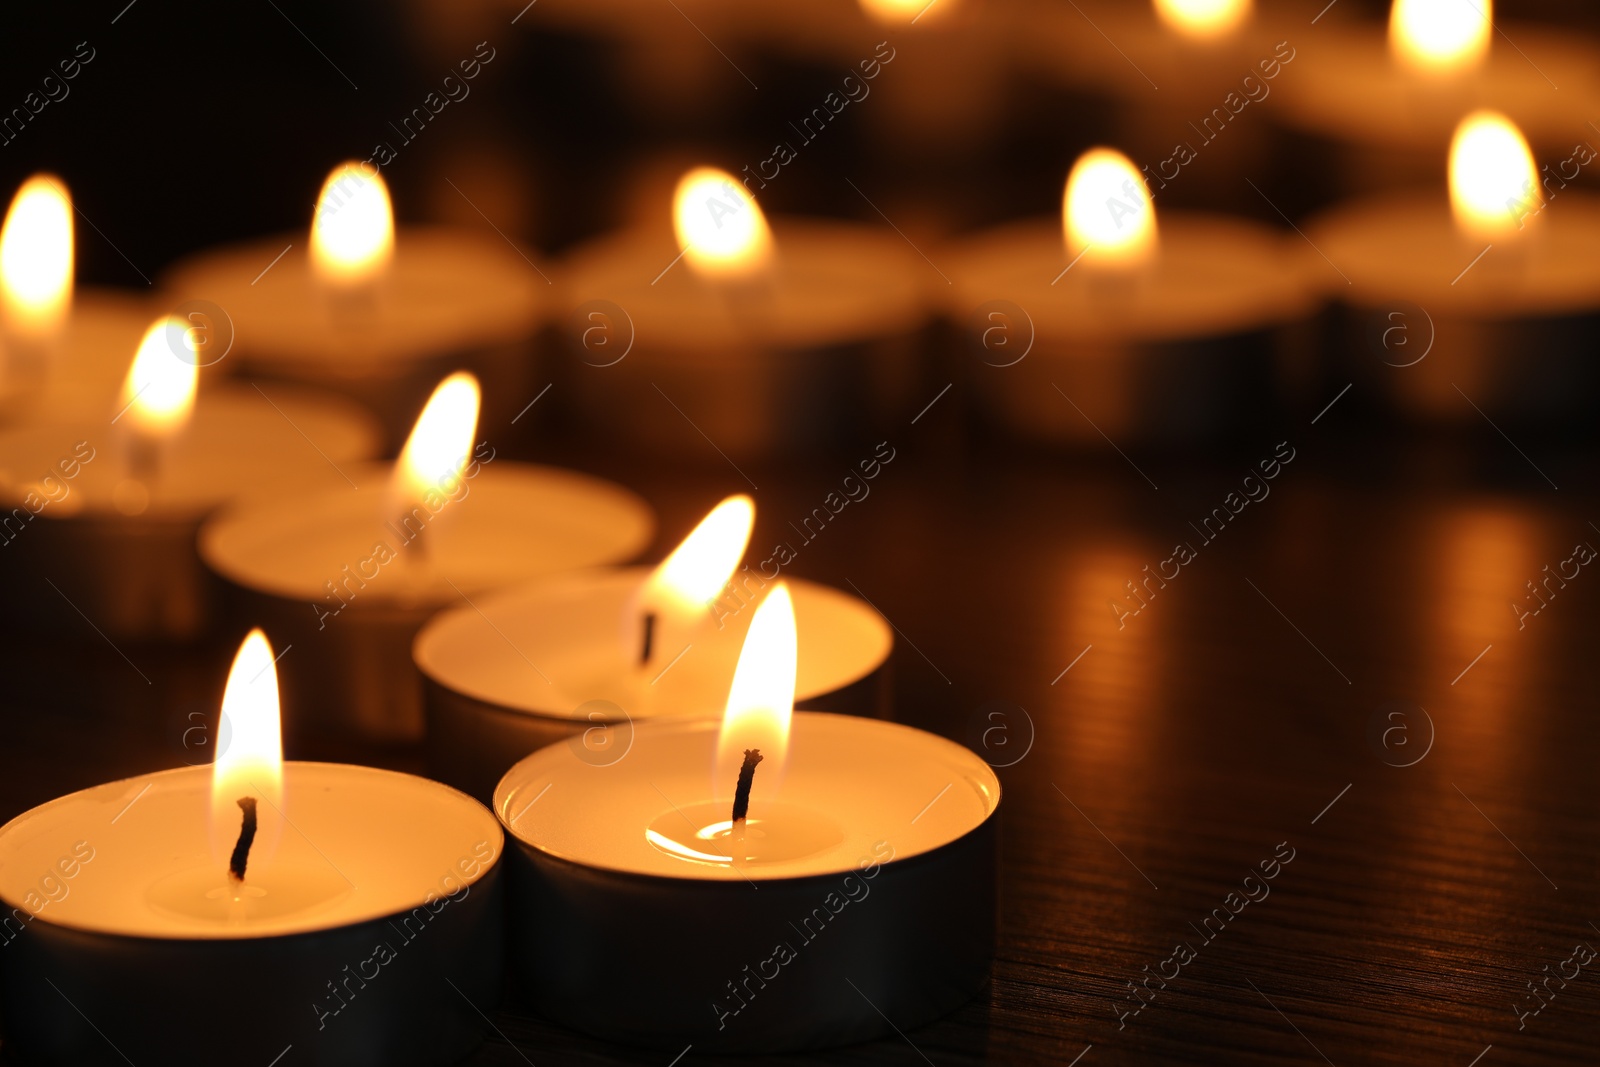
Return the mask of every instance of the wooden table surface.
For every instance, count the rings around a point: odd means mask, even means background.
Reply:
[[[900,631],[892,662],[897,718],[980,746],[1004,782],[1000,939],[991,982],[982,996],[942,1021],[881,1042],[769,1063],[1507,1065],[1594,1062],[1600,1033],[1600,967],[1554,981],[1540,1004],[1529,986],[1565,968],[1576,944],[1600,945],[1594,724],[1600,578],[1582,567],[1536,615],[1514,610],[1581,543],[1600,544],[1592,455],[1582,447],[1547,439],[1512,446],[1486,428],[1458,439],[1391,439],[1371,434],[1336,407],[1317,423],[1286,421],[1274,437],[1207,461],[1107,447],[1077,457],[1038,456],[1016,447],[961,448],[959,391],[917,423],[885,432],[897,460],[804,549],[792,572],[849,588],[854,583]],[[195,759],[182,745],[189,710],[214,708],[232,648],[113,648],[87,628],[70,643],[14,634],[3,645],[8,742],[0,747],[0,818],[69,790]],[[515,1005],[495,1016],[497,1030],[471,1065],[667,1064],[670,1055],[630,1050],[564,1031]],[[704,467],[639,472],[625,460],[573,449],[559,459],[627,480],[660,507],[664,541],[745,480],[713,455]],[[757,547],[822,500],[851,457],[793,470],[741,465],[759,486]],[[1295,456],[1211,543],[1192,527],[1285,440]],[[1293,856],[1211,941],[1199,929],[1263,860]],[[1189,542],[1196,553],[1135,615],[1124,586]],[[363,759],[397,767],[420,767],[420,752],[290,751],[290,757]],[[1164,971],[1135,1001],[1130,984]],[[1181,942],[1193,955],[1172,977]]]

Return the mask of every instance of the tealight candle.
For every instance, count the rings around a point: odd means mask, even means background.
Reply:
[[[1523,25],[1496,26],[1492,0],[1393,0],[1387,30],[1343,24],[1331,17],[1301,37],[1308,58],[1284,81],[1277,116],[1292,126],[1334,143],[1342,187],[1363,190],[1402,187],[1433,170],[1461,115],[1476,108],[1491,108],[1510,116],[1538,146],[1556,151],[1587,135],[1591,104],[1600,94],[1600,75],[1590,46],[1567,33]]]
[[[970,998],[985,979],[994,941],[997,779],[990,767],[967,749],[929,733],[872,719],[793,711],[796,629],[790,598],[781,583],[758,608],[735,673],[723,720],[640,723],[625,758],[601,765],[564,743],[542,749],[513,766],[495,790],[495,812],[512,836],[512,958],[535,1009],[556,1021],[608,1038],[680,1051],[687,1042],[706,1052],[774,1053],[859,1041],[926,1022]]]
[[[200,553],[209,567],[226,581],[254,618],[267,618],[307,662],[292,704],[304,717],[289,726],[349,730],[384,740],[417,739],[424,728],[419,681],[409,664],[409,647],[419,627],[434,612],[453,603],[472,604],[487,591],[560,571],[629,559],[649,542],[654,520],[648,505],[626,489],[577,473],[501,460],[487,440],[474,445],[480,387],[464,372],[445,379],[426,405],[396,464],[348,467],[349,484],[302,496],[291,508],[265,499],[242,504],[206,523],[200,534]]]
[[[678,183],[674,207],[676,242],[664,226],[610,235],[575,251],[563,270],[562,301],[571,314],[609,325],[617,352],[604,351],[608,365],[575,367],[564,389],[584,425],[679,453],[709,453],[707,442],[738,457],[783,446],[837,445],[837,430],[907,406],[916,378],[911,338],[927,321],[922,271],[933,274],[892,230],[816,220],[781,220],[769,226],[748,187],[724,171],[697,167]]]
[[[434,781],[368,767],[282,761],[278,730],[278,689],[272,650],[259,629],[240,647],[224,693],[215,764],[160,772],[72,793],[27,812],[0,828],[0,939],[0,1003],[8,1047],[28,1062],[270,1063],[292,1048],[295,1063],[452,1063],[477,1044],[499,992],[503,907],[498,864],[505,839],[484,806]]]
[[[150,319],[143,301],[106,291],[74,293],[74,211],[66,185],[55,175],[39,174],[27,180],[17,191],[0,232],[0,421],[86,416],[97,419],[111,405],[127,368],[127,353],[135,348]]]
[[[434,776],[486,801],[509,765],[526,753],[571,737],[597,762],[623,758],[637,722],[714,716],[724,704],[754,604],[771,580],[738,565],[750,536],[754,505],[741,495],[720,503],[658,567],[582,571],[503,591],[435,616],[419,633],[412,654],[423,677],[430,769]],[[791,581],[800,637],[795,697],[811,708],[875,714],[887,709],[887,671],[882,669],[892,648],[892,630],[870,606],[847,594],[809,582]]]
[[[212,591],[195,551],[195,535],[204,517],[225,503],[251,493],[281,496],[320,482],[340,482],[340,466],[373,454],[378,435],[369,415],[341,400],[286,388],[252,389],[221,387],[196,394],[199,358],[190,322],[167,316],[147,329],[114,403],[89,414],[69,410],[0,429],[0,536],[17,560],[0,572],[7,593],[30,604],[24,624],[81,628],[85,620],[113,639],[189,638],[202,631],[210,614]]]
[[[1312,284],[1279,235],[1255,224],[1220,217],[1174,213],[1158,215],[1140,174],[1120,152],[1097,148],[1080,157],[1069,176],[1063,202],[1064,242],[1060,223],[1026,222],[985,233],[941,254],[951,277],[949,313],[978,331],[996,363],[980,369],[976,383],[1006,430],[1055,442],[1145,439],[1180,440],[1235,431],[1273,405],[1288,370],[1292,327],[1305,323],[1316,307]],[[994,329],[1006,335],[1006,349],[987,344]]]
[[[1600,299],[1600,262],[1592,253],[1600,237],[1600,200],[1566,188],[1568,178],[1593,157],[1593,150],[1570,161],[1572,172],[1540,177],[1520,131],[1504,115],[1480,111],[1461,120],[1450,149],[1449,196],[1424,191],[1370,198],[1340,206],[1308,224],[1307,235],[1339,271],[1322,266],[1327,291],[1352,312],[1351,333],[1366,332],[1366,344],[1351,337],[1349,370],[1415,419],[1450,422],[1479,421],[1479,410],[1501,420],[1533,424],[1586,411]]]
[[[522,254],[497,236],[439,227],[406,227],[396,235],[387,188],[380,175],[366,163],[345,163],[332,171],[319,197],[310,235],[284,235],[208,252],[180,264],[169,273],[164,285],[177,296],[213,300],[233,319],[236,336],[233,364],[249,374],[304,383],[339,391],[375,409],[393,441],[399,442],[429,388],[451,366],[470,369],[486,382],[494,404],[493,417],[510,419],[527,402],[532,338],[540,322],[548,283]]]

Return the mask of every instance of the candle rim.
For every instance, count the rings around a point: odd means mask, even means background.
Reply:
[[[408,915],[425,904],[426,889],[414,904],[355,917],[323,916],[294,929],[257,932],[230,926],[219,927],[217,931],[198,929],[175,933],[129,932],[94,923],[64,920],[45,909],[33,914],[21,899],[13,900],[0,879],[0,902],[9,910],[20,909],[31,914],[27,925],[42,921],[61,929],[133,942],[210,942],[261,941],[321,934]],[[289,782],[291,768],[362,773],[392,780],[410,780],[450,794],[466,804],[474,819],[485,817],[484,825],[493,827],[495,847],[494,859],[471,877],[457,874],[465,886],[475,886],[489,877],[504,862],[506,835],[500,820],[476,798],[443,782],[406,772],[359,764],[285,759],[283,764],[286,786]],[[71,801],[92,801],[91,794],[121,786],[131,788],[137,785],[190,776],[196,778],[197,804],[209,804],[211,763],[159,770],[145,775],[136,775],[78,789],[35,806],[0,825],[0,866],[5,866],[14,847],[8,839],[24,830],[20,824]]]

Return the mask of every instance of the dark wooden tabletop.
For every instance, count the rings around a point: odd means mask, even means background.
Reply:
[[[1577,544],[1600,544],[1591,451],[1551,437],[1509,444],[1493,432],[1399,437],[1371,432],[1335,407],[1316,423],[1287,421],[1269,439],[1211,459],[1105,447],[1070,457],[964,444],[959,390],[915,424],[885,431],[898,460],[800,555],[793,573],[861,590],[899,630],[893,661],[896,718],[975,744],[997,766],[1004,785],[1001,938],[987,991],[944,1020],[877,1043],[770,1063],[1152,1063],[1482,1065],[1594,1062],[1600,1030],[1600,976],[1574,963],[1574,945],[1598,945],[1595,642],[1600,633],[1600,577],[1570,560]],[[74,788],[194,759],[181,743],[187,709],[214,706],[232,649],[114,648],[87,629],[65,643],[15,634],[3,644],[8,740],[0,749],[0,818]],[[660,508],[664,540],[744,479],[721,461],[642,468],[625,456],[550,448],[544,453],[631,482]],[[574,1035],[513,1004],[471,1064],[660,1064],[669,1058]],[[757,546],[822,498],[836,479],[826,463],[772,469],[740,464],[759,485]],[[1285,440],[1295,457],[1210,543],[1192,528]],[[330,746],[288,754],[421,767],[420,752]],[[1162,569],[1179,541],[1195,555],[1138,607],[1125,583]],[[1574,568],[1545,588],[1541,610],[1526,584]],[[1246,881],[1266,861],[1275,878]]]

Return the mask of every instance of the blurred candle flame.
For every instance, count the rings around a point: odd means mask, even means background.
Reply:
[[[688,172],[678,183],[674,197],[674,225],[678,242],[685,250],[683,254],[693,269],[710,277],[733,277],[759,273],[772,259],[772,237],[767,221],[753,197],[731,174],[715,168],[699,167]]]
[[[1492,0],[1394,0],[1389,23],[1390,52],[1407,68],[1433,73],[1451,73],[1473,69],[1482,63],[1489,51],[1492,27]]]
[[[362,163],[348,162],[335,168],[328,176],[319,195],[311,231],[311,260],[315,273],[326,282],[339,286],[358,286],[372,281],[386,269],[394,252],[394,219],[389,193],[380,173]]]
[[[717,759],[718,778],[734,782],[746,749],[759,749],[763,759],[757,774],[753,796],[771,795],[771,781],[781,776],[786,760],[796,681],[797,632],[792,600],[786,582],[779,582],[757,608],[738,660],[718,738]]]
[[[886,24],[906,24],[919,21],[925,13],[931,17],[936,14],[942,16],[948,8],[955,6],[958,0],[861,0],[861,6],[864,12],[875,21]]]
[[[1478,240],[1495,241],[1514,237],[1543,205],[1536,183],[1537,172],[1530,148],[1518,128],[1505,116],[1491,111],[1477,111],[1464,118],[1457,128],[1452,141],[1449,162],[1449,182],[1452,211],[1459,229]]]
[[[0,232],[0,298],[9,330],[35,338],[52,336],[60,327],[69,310],[73,291],[74,257],[73,207],[64,185],[51,174],[38,174],[28,179],[17,191]]]
[[[450,492],[442,485],[459,474],[467,462],[476,431],[481,395],[478,380],[469,372],[454,372],[437,386],[418,418],[399,456],[393,476],[396,495],[409,506],[421,503],[428,492]]]
[[[1164,24],[1185,36],[1197,39],[1212,39],[1226,35],[1238,28],[1252,14],[1253,0],[1154,0],[1156,12]]]
[[[1063,214],[1069,258],[1083,255],[1096,266],[1129,269],[1148,262],[1153,256],[1158,239],[1154,206],[1140,173],[1122,153],[1106,148],[1094,148],[1080,156],[1069,175],[1063,199]]]
[[[169,436],[186,424],[193,410],[198,381],[199,353],[188,322],[175,316],[166,316],[153,323],[144,334],[125,380],[122,394],[123,412],[120,418],[126,418],[134,429],[149,437],[160,438]]]

